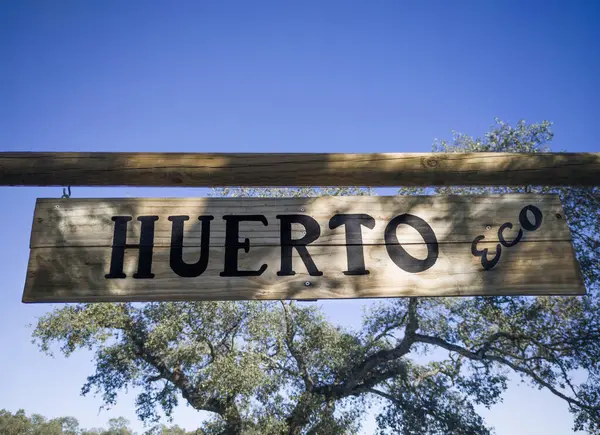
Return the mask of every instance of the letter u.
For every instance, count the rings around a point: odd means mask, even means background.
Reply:
[[[171,216],[167,219],[173,222],[172,227],[172,232],[170,252],[170,266],[174,273],[182,277],[196,277],[202,274],[207,268],[209,256],[210,226],[210,221],[215,218],[212,216],[199,216],[198,219],[202,222],[201,233],[200,257],[198,261],[192,264],[184,263],[183,255],[184,222],[189,220],[189,216]]]

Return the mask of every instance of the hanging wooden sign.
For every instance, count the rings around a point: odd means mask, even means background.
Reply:
[[[560,201],[556,195],[524,195],[278,198],[39,199],[36,206],[31,237],[31,249],[23,302],[65,302],[361,298],[410,296],[584,295],[585,290]]]

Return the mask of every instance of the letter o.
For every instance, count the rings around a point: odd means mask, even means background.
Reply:
[[[416,216],[409,214],[402,214],[392,219],[388,224],[385,230],[384,237],[388,254],[393,262],[402,269],[410,273],[415,273],[422,272],[432,267],[437,260],[439,253],[439,247],[437,239],[433,230],[427,222]],[[399,243],[396,232],[397,227],[402,224],[409,225],[419,232],[427,246],[427,257],[423,260],[418,259],[410,255]]]
[[[535,231],[541,226],[542,222],[542,213],[540,209],[532,205],[526,205],[521,211],[519,215],[519,221],[522,227],[529,231]],[[528,216],[527,211],[531,211],[534,216],[535,222],[531,223]]]

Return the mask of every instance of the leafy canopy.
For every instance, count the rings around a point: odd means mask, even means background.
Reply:
[[[0,409],[0,434],[5,435],[138,435],[129,428],[129,421],[122,417],[108,419],[108,427],[104,428],[95,428],[89,429],[81,428],[78,420],[72,417],[62,417],[50,419],[38,414],[27,415],[23,409],[18,410],[14,414],[4,409]],[[176,425],[169,426],[163,425],[157,425],[147,430],[143,435],[205,435],[201,430],[191,431],[189,432]]]
[[[476,410],[477,405],[491,407],[501,400],[510,373],[520,376],[524,381],[564,400],[574,418],[574,428],[600,435],[600,331],[598,287],[600,271],[600,190],[524,186],[516,188],[477,188],[453,187],[418,189],[400,188],[400,194],[476,194],[488,192],[557,192],[562,200],[589,295],[582,297],[513,297],[403,298],[384,301],[366,314],[358,330],[346,330],[329,322],[316,306],[285,302],[180,302],[137,304],[83,304],[60,307],[40,319],[32,335],[43,351],[50,352],[56,344],[65,356],[84,348],[95,350],[96,372],[89,376],[81,392],[101,394],[107,405],[115,404],[119,390],[138,386],[137,414],[145,422],[157,422],[164,412],[168,417],[180,400],[214,415],[202,428],[205,434],[356,434],[370,405],[379,400],[386,404],[376,419],[381,433],[482,435],[492,433]],[[528,124],[522,121],[513,127],[499,120],[481,139],[455,133],[451,141],[436,141],[434,152],[544,152],[552,138],[551,123]],[[358,188],[326,189],[238,189],[216,189],[214,196],[295,196],[373,194],[370,190]]]
[[[0,413],[0,434],[5,435],[135,435],[128,427],[129,422],[121,417],[108,420],[108,428],[102,429],[101,428],[89,429],[80,428],[78,420],[72,417],[62,417],[50,419],[38,414],[34,414],[27,416],[24,410],[18,410],[15,414],[1,408]]]

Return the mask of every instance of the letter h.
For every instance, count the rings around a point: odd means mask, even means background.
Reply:
[[[140,216],[136,219],[141,222],[140,244],[126,244],[127,232],[127,223],[132,220],[132,216],[113,216],[111,220],[115,222],[110,269],[110,273],[104,276],[108,279],[126,278],[126,274],[123,272],[125,248],[138,248],[139,250],[137,273],[134,273],[133,278],[138,279],[143,279],[154,278],[154,274],[151,272],[153,251],[154,235],[154,223],[160,218],[157,216]]]

